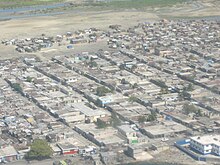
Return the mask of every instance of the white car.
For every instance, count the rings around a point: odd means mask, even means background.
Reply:
[[[169,140],[169,139],[164,137],[164,138],[161,139],[162,142],[165,142]]]

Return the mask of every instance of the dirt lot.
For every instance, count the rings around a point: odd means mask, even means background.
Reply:
[[[88,12],[77,14],[71,14],[55,16],[43,17],[36,17],[31,19],[23,19],[0,22],[1,25],[0,28],[1,33],[0,40],[5,39],[22,38],[38,36],[43,33],[49,36],[55,36],[58,34],[63,34],[68,31],[72,31],[94,27],[102,29],[106,29],[111,24],[120,24],[124,27],[129,27],[135,25],[139,22],[150,21],[158,20],[159,18],[155,15],[150,13],[136,12],[107,12],[109,11],[101,13],[92,12]],[[24,55],[14,51],[14,46],[5,46],[0,44],[0,48],[1,52],[0,57],[3,58],[8,58],[21,56]],[[95,50],[96,44],[84,44],[76,46],[74,50],[82,51]],[[98,46],[97,49],[101,49],[104,45],[104,44]],[[62,51],[62,48],[57,47],[58,51]]]

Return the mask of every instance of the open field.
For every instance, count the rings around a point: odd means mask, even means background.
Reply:
[[[63,2],[70,2],[83,6],[83,5],[88,6],[99,6],[107,8],[143,8],[151,6],[162,6],[173,5],[177,3],[181,3],[189,0],[113,0],[105,2],[106,1],[96,2],[92,1],[94,0],[89,0],[85,1],[81,0],[0,0],[0,8],[9,8],[27,6],[42,5],[54,3]]]
[[[86,12],[74,13],[62,15],[55,16],[37,17],[22,19],[18,19],[0,22],[1,26],[0,27],[1,32],[0,41],[6,39],[20,38],[33,37],[38,36],[44,33],[48,36],[55,36],[58,34],[63,34],[68,31],[72,31],[94,27],[105,30],[109,25],[114,24],[121,24],[125,28],[136,25],[140,22],[159,20],[159,18],[153,14],[149,13],[137,12],[114,12],[110,11],[100,12],[90,12]],[[69,50],[65,48],[58,47],[56,51],[51,53],[50,54],[53,55],[63,54],[71,52],[75,53],[85,51],[95,51],[102,48],[104,44],[89,44],[77,45],[74,50]],[[13,46],[5,46],[0,43],[0,59],[5,59],[17,57],[26,55],[28,54],[19,53],[15,51]],[[36,55],[50,57],[48,53],[42,52],[37,52]]]
[[[143,9],[149,7],[156,7],[171,6],[178,3],[182,3],[188,1],[186,0],[113,0],[109,2],[99,2],[91,4],[91,5],[96,6],[100,6],[105,8],[118,9],[124,9],[122,8],[129,9],[133,8],[138,9]]]

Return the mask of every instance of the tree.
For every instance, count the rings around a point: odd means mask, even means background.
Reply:
[[[183,105],[183,109],[184,113],[188,114],[195,111],[195,107],[192,105],[186,103]]]
[[[133,72],[133,70],[134,72],[137,67],[137,65],[133,65],[131,68],[132,73]]]
[[[12,83],[12,87],[13,87],[15,91],[20,92],[22,92],[22,89],[19,83]]]
[[[192,104],[187,104],[186,102],[183,106],[183,109],[184,113],[188,114],[187,115],[191,113],[194,113],[198,116],[203,116],[201,109],[197,108]]]
[[[111,119],[112,117],[111,122],[112,126],[115,127],[119,126],[121,124],[121,120],[118,118],[116,113],[114,112],[112,112],[112,114]]]
[[[140,123],[149,122],[155,121],[157,118],[156,112],[152,111],[151,110],[151,114],[149,114],[146,118],[145,116],[141,116],[138,118],[138,122]]]
[[[152,112],[149,116],[148,114],[147,120],[148,122],[155,121],[157,119],[156,114],[157,113]]]
[[[33,78],[29,76],[26,78],[27,83],[28,82],[32,82]]]
[[[196,60],[197,58],[193,55],[191,55],[187,58],[190,60]]]
[[[124,69],[124,65],[122,64],[119,66],[120,70],[123,70]]]
[[[212,92],[218,92],[219,89],[217,85],[215,87],[214,85],[211,89]]]
[[[161,87],[162,88],[167,88],[167,86],[165,82],[161,80],[156,80],[157,85]]]
[[[125,79],[124,77],[122,80],[121,78],[121,84],[127,84],[126,80]]]
[[[132,87],[133,89],[138,88],[138,84],[136,83],[134,83]]]
[[[109,125],[104,122],[100,120],[96,120],[98,121],[94,124],[96,124],[98,128],[105,128]]]
[[[190,94],[184,89],[181,93],[180,92],[178,96],[180,97],[178,98],[189,99],[191,98],[191,94]]]
[[[45,140],[40,139],[36,139],[31,145],[31,148],[29,152],[27,153],[26,158],[29,159],[34,160],[32,159],[42,160],[48,158],[50,158],[52,156],[53,152],[52,148],[49,145]]]
[[[94,68],[92,67],[97,67],[98,65],[95,61],[91,61],[88,63],[89,67]]]
[[[193,91],[194,89],[193,85],[190,83],[186,88],[185,90],[188,91]]]
[[[138,98],[134,96],[130,96],[128,100],[128,101],[134,103],[132,102],[137,102],[138,100]]]
[[[168,92],[168,88],[161,88],[161,89],[160,93],[163,94],[167,94]]]
[[[96,91],[96,95],[101,96],[105,96],[107,93],[111,93],[113,91],[103,86],[99,86],[101,87],[97,87]]]
[[[138,119],[139,124],[140,123],[143,123],[147,121],[146,117],[144,116],[140,116]]]
[[[202,117],[203,115],[201,109],[198,109],[196,113],[196,115]]]

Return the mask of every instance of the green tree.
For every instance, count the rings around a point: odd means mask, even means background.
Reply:
[[[190,60],[196,60],[197,58],[193,55],[191,55],[187,58]]]
[[[194,89],[193,83],[192,85],[191,83],[184,89],[187,91],[193,91]]]
[[[52,156],[53,152],[52,148],[49,145],[45,140],[37,139],[31,144],[31,148],[29,152],[27,153],[26,158],[32,160],[34,159],[41,160],[48,158],[50,158]]]
[[[161,88],[161,89],[160,93],[163,94],[165,94],[169,93],[168,90],[168,88]]]
[[[192,104],[188,104],[186,102],[183,106],[183,110],[185,114],[194,113],[198,116],[203,116],[201,109],[197,108]]]
[[[114,112],[112,112],[112,117],[111,115],[112,120],[111,118],[111,123],[113,127],[117,127],[117,126],[121,125],[121,120],[118,118],[116,113]]]
[[[96,124],[98,128],[105,128],[109,125],[104,122],[100,120],[96,120],[98,121],[94,124]]]
[[[219,89],[217,85],[215,87],[214,85],[211,89],[212,92],[218,92]]]
[[[178,98],[185,99],[190,99],[191,98],[191,94],[189,94],[185,89],[181,92],[180,92],[178,96],[180,97]]]
[[[27,83],[28,82],[32,82],[33,78],[29,76],[26,78]]]
[[[157,85],[158,85],[163,88],[167,88],[167,86],[165,82],[161,80],[156,80]]]
[[[101,87],[97,87],[96,91],[96,95],[101,96],[105,96],[107,93],[111,93],[113,91],[103,86],[99,86]]]
[[[12,83],[12,86],[14,89],[15,90],[18,92],[22,92],[22,88],[19,83]]]
[[[91,61],[88,63],[89,67],[93,68],[98,66],[98,65],[95,61]]]
[[[136,83],[134,83],[132,87],[133,89],[138,88],[138,84]]]
[[[157,113],[152,112],[149,116],[148,114],[147,120],[148,122],[155,121],[157,119],[156,114]]]
[[[139,124],[140,123],[143,123],[147,121],[147,118],[144,116],[140,116],[138,119]]]
[[[132,102],[137,102],[138,100],[138,98],[134,96],[130,96],[128,100],[128,101],[134,103]]]
[[[119,66],[120,70],[123,70],[124,69],[124,65],[122,64]]]
[[[149,114],[146,118],[145,116],[141,116],[138,118],[138,122],[140,123],[149,122],[155,121],[157,118],[157,116],[155,112],[151,112],[151,114]]]
[[[131,68],[132,73],[133,72],[133,70],[134,72],[137,67],[137,65],[133,65]]]
[[[192,105],[185,103],[183,106],[183,110],[185,114],[188,114],[195,111],[195,107]]]
[[[127,84],[126,80],[125,79],[124,77],[122,80],[121,78],[121,84]]]
[[[201,109],[198,109],[196,113],[196,115],[202,117],[203,115]]]

